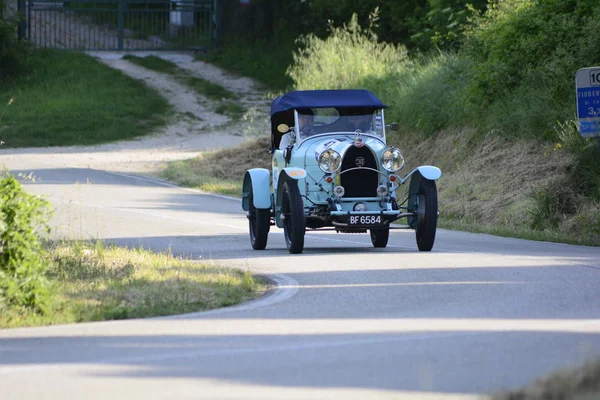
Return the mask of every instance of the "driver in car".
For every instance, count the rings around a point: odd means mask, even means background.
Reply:
[[[313,127],[314,119],[314,112],[310,109],[297,109],[298,115],[299,130],[301,137],[305,137],[310,136],[314,133]]]

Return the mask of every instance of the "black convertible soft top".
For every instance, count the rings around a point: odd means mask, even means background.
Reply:
[[[345,90],[318,90],[292,91],[278,97],[272,102],[271,109],[271,117],[278,113],[294,109],[309,108],[372,108],[376,109],[387,108],[385,104],[371,92],[367,90],[353,89],[347,89]]]

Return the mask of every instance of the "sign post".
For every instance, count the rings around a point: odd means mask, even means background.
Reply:
[[[592,67],[590,68],[584,68],[577,70],[575,78],[577,102],[578,128],[581,136],[588,138],[593,137],[600,137],[600,67]]]

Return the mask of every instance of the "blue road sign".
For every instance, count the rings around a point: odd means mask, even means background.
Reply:
[[[590,68],[583,68],[577,71],[575,79],[576,83],[577,111],[579,131],[582,136],[587,137],[600,137],[600,67],[592,67]]]

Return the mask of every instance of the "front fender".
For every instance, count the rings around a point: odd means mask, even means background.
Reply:
[[[250,207],[250,191],[253,195],[253,204],[256,209],[271,209],[270,178],[270,173],[267,169],[261,168],[255,168],[246,171],[243,182],[242,201],[242,206],[243,210],[248,211]]]
[[[411,179],[411,183],[417,179],[424,178],[430,180],[436,180],[440,178],[442,174],[441,170],[437,167],[433,166],[419,166],[410,172],[403,178],[400,181],[401,184],[407,181],[409,177],[414,177]]]
[[[277,227],[282,228],[283,224],[280,218],[281,211],[282,197],[282,189],[284,184],[289,180],[301,180],[306,178],[307,174],[305,170],[301,168],[288,167],[281,170],[277,182],[277,190],[275,198],[274,212],[275,216],[275,222]]]
[[[432,180],[438,180],[441,176],[441,170],[434,166],[420,166],[413,170],[402,180],[405,181],[410,177],[411,178],[409,186],[408,197],[408,211],[412,211],[415,208],[420,185],[423,179]],[[416,218],[408,216],[406,221],[411,228],[415,228]]]
[[[436,180],[440,178],[442,174],[441,170],[437,167],[433,166],[419,166],[421,167],[417,167],[417,169],[423,178],[430,180]]]

